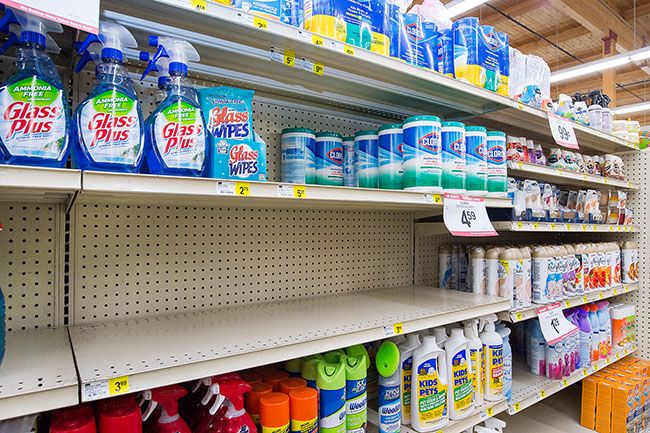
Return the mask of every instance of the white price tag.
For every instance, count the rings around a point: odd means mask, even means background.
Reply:
[[[99,20],[100,4],[99,0],[86,0],[82,2],[71,0],[0,0],[0,2],[8,6],[37,16],[43,18],[90,33],[98,34],[99,29]]]
[[[278,192],[278,196],[281,197],[289,198],[293,197],[293,185],[278,185],[277,192]]]
[[[84,402],[102,399],[109,397],[109,385],[108,380],[101,380],[88,383],[84,383],[82,387],[82,401]]]
[[[237,12],[236,17],[237,15],[237,20],[238,20],[244,24],[252,26],[254,25],[254,19],[253,15],[247,13],[241,12]]]
[[[573,126],[572,121],[556,115],[552,113],[547,113],[548,115],[549,125],[554,139],[557,144],[564,147],[572,149],[579,149],[579,147]]]
[[[572,334],[578,331],[578,328],[567,320],[562,312],[561,303],[555,303],[546,305],[537,309],[537,312],[541,327],[542,332],[546,340],[550,344],[554,344],[567,336]]]
[[[445,225],[452,235],[457,236],[498,236],[489,219],[485,205],[484,198],[480,197],[475,197],[458,194],[444,193],[444,199],[443,218]]]
[[[220,195],[235,195],[235,184],[234,182],[226,181],[218,181],[217,184],[217,193]]]

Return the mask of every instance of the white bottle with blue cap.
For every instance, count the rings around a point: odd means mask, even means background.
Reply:
[[[159,71],[159,86],[164,85],[167,95],[145,122],[145,171],[154,174],[185,176],[204,176],[207,160],[208,144],[203,115],[195,88],[187,79],[189,61],[200,61],[199,54],[188,41],[166,37],[150,36],[148,45],[156,47],[156,53],[151,57],[145,52],[141,53],[140,60],[148,60],[148,65],[143,74],[142,79],[152,71]],[[165,63],[167,66],[168,79],[160,82],[161,74],[164,78]]]
[[[139,172],[143,160],[144,148],[144,122],[140,104],[127,70],[122,66],[124,48],[134,48],[138,46],[130,32],[125,27],[110,21],[100,20],[100,35],[89,34],[77,49],[81,57],[76,69],[78,73],[89,60],[99,62],[96,67],[97,85],[90,94],[75,110],[72,127],[73,146],[72,151],[73,166],[85,170],[91,170],[121,172]]]
[[[57,70],[47,52],[59,53],[59,47],[46,33],[51,32],[62,32],[62,25],[10,8],[5,8],[5,13],[0,21],[0,32],[9,32],[8,38],[0,49],[0,55],[13,46],[17,46],[16,55],[16,71],[0,89],[0,164],[26,165],[56,167],[64,167],[69,153],[69,127],[70,111],[62,82]]]

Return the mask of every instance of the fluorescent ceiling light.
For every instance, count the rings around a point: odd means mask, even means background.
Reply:
[[[575,67],[557,71],[551,74],[550,81],[552,83],[563,81],[589,74],[602,71],[608,69],[614,68],[631,63],[643,61],[650,58],[650,47],[645,47],[640,49],[586,63]]]
[[[613,112],[618,115],[621,114],[625,114],[642,111],[650,110],[650,102],[640,102],[642,103],[633,104],[614,108]]]
[[[482,4],[487,2],[489,0],[454,0],[447,4],[446,6],[450,19],[472,9]]]

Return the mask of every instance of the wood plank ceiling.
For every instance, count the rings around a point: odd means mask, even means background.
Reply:
[[[463,16],[477,16],[482,24],[494,25],[498,30],[506,32],[510,35],[510,45],[527,54],[535,54],[545,59],[552,71],[563,69],[598,59],[603,57],[604,44],[602,39],[610,36],[610,30],[617,35],[613,54],[643,47],[650,44],[650,0],[490,0],[486,3],[468,12]],[[615,106],[621,106],[650,100],[650,61],[642,65],[629,65],[616,69],[615,81],[616,85]],[[578,92],[582,93],[603,88],[602,74],[596,73],[552,85],[553,99],[560,93],[572,94]],[[646,125],[650,125],[650,111],[628,115]]]

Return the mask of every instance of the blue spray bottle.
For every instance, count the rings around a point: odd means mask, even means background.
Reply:
[[[48,32],[62,32],[62,25],[16,10],[7,8],[0,22],[0,31],[9,33],[8,39],[0,49],[0,55],[12,46],[17,45],[16,64],[17,70],[0,89],[0,163],[4,164],[61,167],[65,166],[69,152],[69,130],[70,110],[61,79],[53,62],[47,52],[59,53],[59,48],[53,40],[47,36]]]
[[[81,44],[78,49],[81,59],[76,69],[78,73],[89,60],[94,60],[95,44],[101,45],[101,59],[96,68],[96,73],[98,84],[90,94],[76,109],[73,117],[72,134],[73,140],[72,157],[74,166],[83,170],[92,170],[122,172],[138,172],[142,163],[144,150],[144,123],[140,104],[127,71],[122,65],[124,47],[137,47],[136,41],[128,30],[120,25],[109,21],[101,20],[99,35],[90,34]]]
[[[149,44],[158,50],[148,61],[148,65],[143,74],[142,79],[152,71],[158,70],[158,61],[168,59],[168,72],[169,76],[166,86],[167,95],[145,122],[145,161],[147,172],[154,174],[185,176],[203,176],[206,167],[208,144],[203,115],[195,88],[187,81],[188,61],[199,61],[199,53],[186,41],[164,37],[150,36]],[[148,57],[141,54],[141,59]]]

